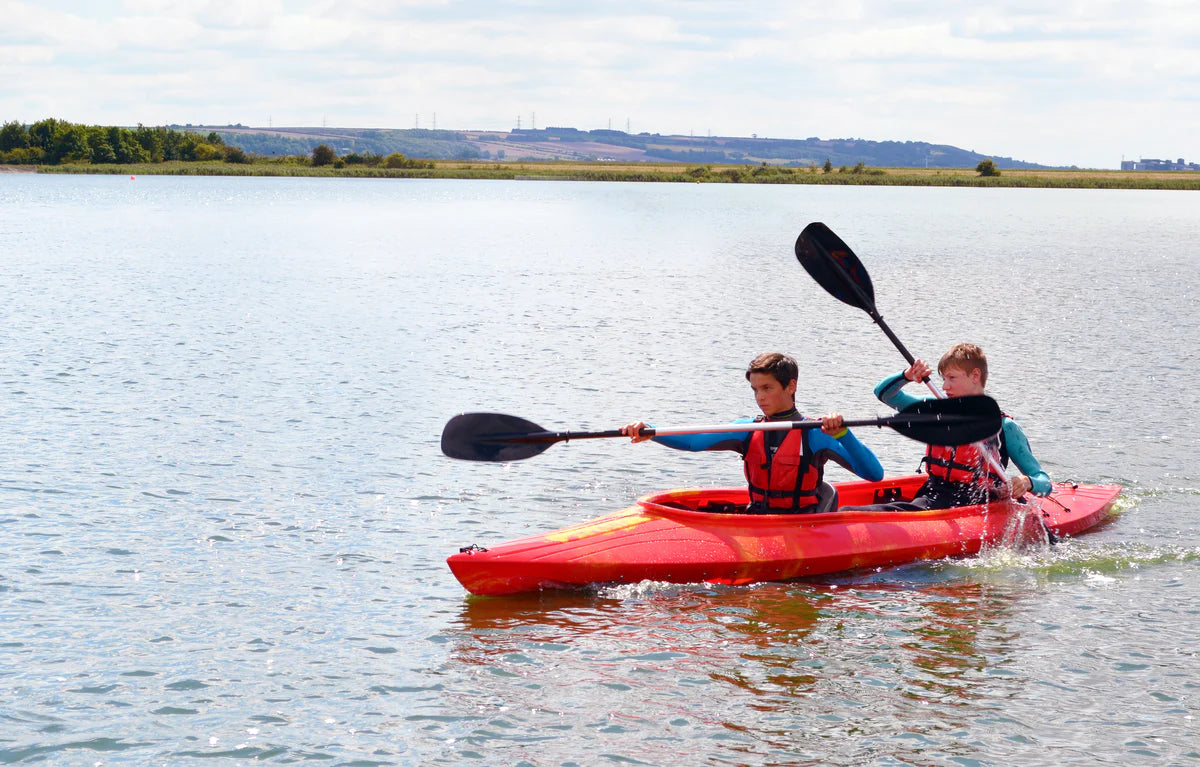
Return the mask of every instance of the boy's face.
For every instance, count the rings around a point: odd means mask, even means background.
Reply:
[[[749,379],[757,404],[764,415],[769,416],[789,410],[794,407],[794,396],[797,382],[793,379],[785,388],[772,374],[762,373],[751,373]]]
[[[943,389],[947,397],[958,397],[982,394],[985,390],[981,383],[982,372],[978,368],[967,371],[955,365],[949,365],[940,373],[943,380]]]

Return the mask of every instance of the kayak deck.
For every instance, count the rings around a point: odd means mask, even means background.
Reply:
[[[1055,484],[1050,498],[1037,506],[1003,501],[981,505],[919,511],[840,510],[813,514],[751,514],[727,512],[745,507],[749,497],[745,488],[698,488],[673,490],[640,498],[633,506],[566,528],[485,548],[467,547],[446,560],[453,573],[469,592],[487,595],[513,594],[548,588],[578,588],[597,583],[627,583],[649,580],[682,583],[704,582],[735,585],[795,578],[978,553],[984,545],[1002,540],[1017,543],[1044,539],[1044,528],[1061,537],[1078,534],[1106,520],[1121,486]],[[924,480],[923,475],[838,483],[839,506],[856,506],[911,498]]]

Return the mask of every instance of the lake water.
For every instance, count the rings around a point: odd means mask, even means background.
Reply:
[[[0,174],[0,751],[0,763],[71,765],[427,764],[878,765],[1176,765],[1200,763],[1200,320],[1200,198],[1191,192],[54,176]],[[990,391],[1024,426],[1035,452],[1054,479],[1124,484],[1119,518],[1099,531],[1039,552],[1009,552],[801,582],[736,588],[653,584],[504,599],[469,598],[443,562],[448,554],[581,521],[667,487],[743,482],[732,454],[693,455],[611,439],[573,443],[513,465],[454,462],[439,455],[440,428],[457,411],[501,410],[555,429],[609,429],[639,417],[664,426],[722,421],[756,412],[741,371],[758,351],[787,350],[801,360],[800,409],[865,417],[887,414],[870,389],[904,361],[864,313],[830,299],[794,261],[792,243],[812,220],[825,221],[855,249],[873,277],[879,310],[912,352],[929,360],[962,339],[981,343],[991,359]],[[922,447],[889,431],[859,431],[892,474],[912,472]]]

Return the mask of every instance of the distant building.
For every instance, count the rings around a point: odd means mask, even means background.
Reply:
[[[1121,161],[1121,170],[1171,171],[1200,171],[1200,163],[1187,163],[1183,158],[1179,158],[1175,161],[1147,158],[1143,158],[1137,161]]]

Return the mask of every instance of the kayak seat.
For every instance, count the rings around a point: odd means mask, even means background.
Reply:
[[[722,501],[707,501],[696,509],[702,512],[722,514],[739,514],[746,513],[747,509],[746,505]]]
[[[876,488],[874,492],[873,504],[890,503],[905,500],[912,500],[903,498],[901,488],[897,487],[887,487],[883,488]]]

